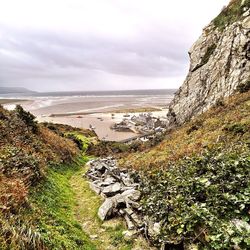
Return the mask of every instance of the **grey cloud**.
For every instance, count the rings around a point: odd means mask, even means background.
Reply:
[[[183,63],[187,63],[187,58],[185,54],[181,53],[183,47],[188,47],[185,44],[168,41],[164,34],[157,34],[147,33],[144,37],[140,37],[134,40],[131,39],[126,41],[122,40],[110,39],[94,35],[77,36],[66,34],[44,33],[41,31],[24,31],[2,28],[4,39],[1,44],[1,49],[11,53],[15,53],[21,57],[12,60],[6,56],[1,55],[0,62],[0,74],[4,76],[3,68],[6,73],[6,66],[13,66],[17,71],[22,69],[27,73],[37,71],[43,75],[50,74],[47,69],[50,67],[55,67],[67,69],[72,67],[93,70],[102,70],[114,74],[118,74],[134,76],[159,77],[176,76],[183,73]]]
[[[17,20],[8,19],[0,18],[0,85],[24,86],[42,90],[54,90],[60,88],[86,89],[91,88],[102,89],[114,87],[121,88],[128,87],[141,88],[145,86],[158,87],[176,87],[180,85],[179,79],[183,79],[186,73],[188,65],[188,50],[201,31],[203,24],[199,25],[194,22],[186,23],[185,17],[193,18],[191,13],[186,13],[185,10],[170,9],[177,5],[170,2],[160,1],[158,8],[153,0],[145,3],[149,8],[144,10],[144,1],[119,1],[115,0],[105,4],[101,1],[95,1],[103,6],[110,6],[105,10],[113,15],[110,20],[117,17],[115,12],[123,14],[117,26],[107,22],[102,28],[98,14],[95,10],[95,5],[89,16],[81,19],[82,12],[87,5],[93,5],[93,1],[75,1],[79,6],[78,18],[74,19],[75,9],[69,11],[65,3],[58,1],[61,5],[57,6],[55,1],[50,11],[56,16],[50,16],[43,26],[43,22],[46,16],[38,15],[35,25],[26,25],[37,17],[30,14],[25,22],[20,19],[20,26]],[[156,6],[155,11],[159,11],[159,6],[170,7],[166,12],[166,16],[175,10],[177,15],[172,15],[172,18],[158,17],[157,12],[151,17],[150,6]],[[60,6],[70,13],[72,22],[65,21],[62,9],[60,13]],[[202,4],[199,4],[194,0],[189,3],[191,11],[195,7],[203,8]],[[211,10],[218,9],[219,4],[211,3]],[[41,1],[45,7],[51,3],[48,1]],[[49,25],[49,21],[56,22],[57,14],[60,21]],[[206,22],[210,19],[207,14],[202,22]],[[133,21],[129,22],[129,16],[132,12]],[[104,9],[102,18],[108,18]],[[124,27],[128,30],[122,30],[124,18],[126,18]],[[29,14],[29,10],[26,10],[24,5],[23,12]],[[173,18],[178,15],[180,14],[180,18]],[[85,27],[81,29],[81,22]],[[13,13],[10,6],[9,12]],[[228,0],[220,0],[221,3]],[[165,16],[165,10],[161,15]],[[167,84],[178,80],[178,82]],[[66,1],[72,5],[71,1]],[[195,24],[195,28],[190,24]],[[210,5],[207,1],[206,6]],[[207,11],[199,9],[199,11]],[[75,29],[74,25],[78,25]]]

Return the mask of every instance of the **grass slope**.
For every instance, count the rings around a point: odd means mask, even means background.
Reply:
[[[185,157],[197,156],[208,149],[221,149],[228,150],[232,149],[240,153],[245,151],[248,147],[250,135],[250,90],[246,93],[238,94],[227,99],[203,114],[194,119],[181,127],[169,132],[164,140],[157,146],[143,152],[138,152],[130,155],[120,160],[120,164],[131,168],[150,172],[167,166],[166,162],[177,162]]]
[[[250,243],[250,140],[250,90],[249,92],[236,95],[220,102],[213,108],[183,126],[171,131],[159,145],[142,153],[135,153],[120,160],[120,163],[134,169],[138,169],[141,173],[143,198],[142,202],[144,214],[149,216],[154,222],[161,223],[162,228],[161,233],[154,239],[156,245],[160,246],[160,242],[165,242],[168,248],[173,244],[178,244],[187,249],[250,249]]]
[[[89,183],[81,176],[86,172],[86,168],[80,171],[75,173],[70,180],[71,186],[76,196],[76,201],[75,211],[76,217],[81,224],[83,229],[89,233],[94,240],[97,249],[131,249],[132,242],[124,240],[122,233],[126,228],[123,221],[117,219],[113,219],[108,222],[101,222],[97,216],[97,212],[102,203],[101,197],[95,194],[89,187]]]
[[[74,215],[74,209],[76,205],[75,194],[70,185],[69,180],[74,174],[79,172],[84,162],[84,158],[70,165],[56,165],[49,168],[47,178],[36,186],[30,190],[28,207],[22,207],[18,214],[12,215],[11,216],[9,221],[2,221],[3,225],[0,235],[4,234],[5,239],[0,237],[0,249],[47,249],[77,249],[92,250],[96,249],[94,244],[93,244],[76,219]]]

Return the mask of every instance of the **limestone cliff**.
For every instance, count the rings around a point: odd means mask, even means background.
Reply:
[[[208,26],[204,28],[202,35],[189,51],[190,59],[190,69],[185,81],[176,94],[170,105],[168,116],[171,125],[179,125],[189,120],[193,117],[205,111],[222,98],[230,96],[240,85],[249,84],[250,76],[250,0],[235,0],[230,2],[228,6],[222,10],[221,14],[212,21]]]

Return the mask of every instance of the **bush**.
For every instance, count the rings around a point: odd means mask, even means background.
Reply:
[[[241,5],[242,0],[234,0],[230,2],[228,6],[224,8],[220,14],[215,18],[213,22],[216,28],[218,28],[222,31],[229,25],[239,20],[243,12],[243,8],[245,7],[249,7],[250,3],[249,3],[250,1],[248,0],[245,1],[244,5]]]
[[[235,134],[243,134],[247,132],[247,130],[248,132],[250,128],[248,124],[236,123],[232,124],[231,124],[224,127],[224,130],[230,132],[234,133]]]
[[[250,245],[250,231],[245,230],[246,222],[249,222],[250,202],[250,160],[249,155],[237,155],[233,153],[228,154],[219,152],[208,152],[200,157],[191,158],[187,158],[177,165],[169,165],[168,169],[164,171],[158,171],[144,178],[142,190],[143,194],[143,211],[156,222],[161,222],[162,228],[158,241],[176,244],[183,242],[187,245],[195,242],[199,245],[200,249],[232,249],[235,245],[241,249],[249,249]],[[239,222],[240,226],[234,225],[234,221]]]
[[[40,167],[39,160],[36,156],[27,154],[23,150],[13,147],[8,147],[3,150],[3,152],[6,151],[0,155],[0,161],[2,165],[1,164],[0,172],[7,177],[11,178],[12,177],[18,177],[22,179],[25,183],[26,184],[32,184],[34,183],[41,178],[42,174],[41,165]]]
[[[37,123],[35,120],[35,116],[29,112],[25,111],[22,107],[21,105],[17,105],[15,109],[15,111],[18,117],[25,122],[26,125],[32,129],[32,132],[37,132],[38,128]]]

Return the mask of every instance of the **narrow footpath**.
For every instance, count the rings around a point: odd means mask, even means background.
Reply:
[[[89,188],[89,184],[86,178],[82,177],[87,170],[87,167],[83,167],[80,171],[75,172],[69,181],[73,191],[74,191],[75,195],[76,202],[75,207],[75,214],[76,218],[82,226],[82,228],[87,234],[88,232],[90,238],[93,242],[98,250],[146,250],[153,249],[148,246],[146,241],[141,236],[136,239],[125,239],[123,233],[126,229],[125,222],[121,219],[114,218],[107,221],[103,222],[98,218],[97,213],[99,208],[102,203],[102,198],[95,193]]]

